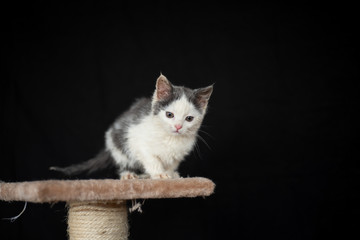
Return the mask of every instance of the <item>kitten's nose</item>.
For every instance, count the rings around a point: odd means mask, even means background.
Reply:
[[[181,129],[182,127],[182,125],[180,124],[176,124],[175,127],[177,131]]]

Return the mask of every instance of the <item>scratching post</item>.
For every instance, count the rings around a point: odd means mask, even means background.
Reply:
[[[98,240],[102,239],[115,240],[123,240],[127,239],[128,235],[127,210],[125,201],[112,201],[110,202],[99,201],[95,202],[73,202],[69,204],[68,217],[68,233],[70,240],[86,240],[91,239]]]
[[[129,234],[127,216],[126,200],[142,199],[173,198],[207,196],[212,195],[215,185],[211,180],[198,177],[197,178],[157,179],[105,180],[53,180],[12,183],[4,183],[0,182],[0,200],[7,201],[23,201],[37,203],[43,203],[47,202],[51,203],[63,201],[67,202],[68,208],[68,234],[70,240],[123,240],[127,239]]]

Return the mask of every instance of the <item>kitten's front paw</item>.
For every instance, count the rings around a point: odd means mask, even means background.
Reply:
[[[167,179],[180,178],[180,176],[178,172],[169,172],[171,171],[159,174],[156,174],[151,176],[152,179]]]
[[[152,179],[168,179],[172,177],[168,174],[166,173],[162,173],[160,174],[156,174],[151,176]]]
[[[180,178],[180,174],[176,171],[172,173],[172,178]]]
[[[121,176],[120,180],[125,180],[134,179],[138,179],[138,176],[135,174],[131,172],[124,172],[120,174],[122,175]]]

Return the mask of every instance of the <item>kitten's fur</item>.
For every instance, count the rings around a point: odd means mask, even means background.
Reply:
[[[120,176],[124,179],[135,178],[140,174],[144,174],[148,175],[152,178],[173,178],[178,177],[177,168],[186,155],[188,155],[193,148],[196,141],[198,130],[200,127],[207,109],[208,102],[213,90],[213,86],[193,90],[185,87],[181,87],[172,85],[165,76],[161,74],[156,83],[156,90],[151,98],[141,98],[134,103],[129,110],[120,115],[107,131],[105,135],[105,149],[95,158],[84,163],[64,168],[54,167],[50,169],[63,172],[68,175],[74,175],[85,171],[89,173],[93,172],[101,168],[105,168],[115,162],[119,169]]]

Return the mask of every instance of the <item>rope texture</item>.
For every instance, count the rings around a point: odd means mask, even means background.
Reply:
[[[111,202],[73,202],[69,204],[68,219],[68,234],[70,240],[128,240],[128,227],[126,201],[113,201]]]

